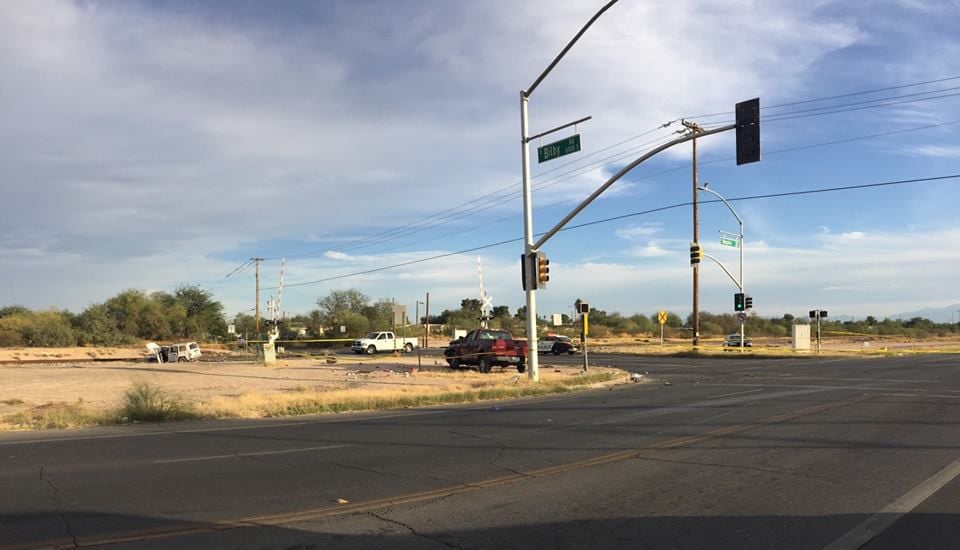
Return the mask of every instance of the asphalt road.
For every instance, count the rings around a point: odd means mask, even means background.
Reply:
[[[194,423],[0,435],[0,548],[64,547],[153,548],[613,548],[960,549],[960,356],[945,355],[860,359],[679,359],[597,355],[591,361],[643,373],[645,383],[543,399],[369,414],[259,421]]]

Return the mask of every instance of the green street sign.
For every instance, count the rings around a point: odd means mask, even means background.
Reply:
[[[734,239],[721,237],[720,242],[722,245],[729,246],[734,248],[738,248],[739,244],[738,240]]]
[[[554,159],[562,156],[577,152],[581,150],[580,134],[576,134],[567,138],[539,147],[538,148],[538,159],[539,163]]]

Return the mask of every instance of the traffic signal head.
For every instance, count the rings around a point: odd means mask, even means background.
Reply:
[[[735,293],[734,298],[734,310],[737,312],[741,312],[745,310],[745,295],[742,293]]]
[[[549,272],[549,260],[544,253],[537,253],[537,270],[536,274],[537,280],[537,288],[545,288],[550,279]]]
[[[691,243],[690,250],[690,265],[694,266],[700,263],[703,255],[702,249],[700,245],[696,243]]]
[[[736,161],[737,165],[761,161],[760,150],[760,114],[759,97],[755,99],[737,103],[735,108],[736,126]]]
[[[810,310],[809,313],[809,317],[812,319],[816,318],[817,314],[817,310]]]
[[[753,298],[750,296],[745,296],[744,301],[744,306],[746,310],[752,309],[753,305]]]
[[[826,314],[829,313],[825,310],[819,310],[820,318],[827,318],[828,315]]]
[[[578,305],[577,312],[582,314],[589,313],[590,309],[590,307],[588,303],[584,302],[580,302]]]

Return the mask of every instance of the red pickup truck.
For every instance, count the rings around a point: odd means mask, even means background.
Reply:
[[[444,353],[448,365],[452,368],[458,368],[465,365],[477,365],[480,372],[485,373],[490,372],[493,366],[515,366],[520,373],[526,371],[527,342],[522,340],[514,340],[510,332],[505,330],[485,329],[477,329],[472,331],[465,336],[451,342]]]

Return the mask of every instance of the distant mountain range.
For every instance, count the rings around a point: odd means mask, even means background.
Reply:
[[[895,319],[910,319],[916,317],[925,318],[938,323],[957,322],[960,317],[960,304],[955,304],[941,308],[930,308],[914,311],[895,314],[888,317]]]

